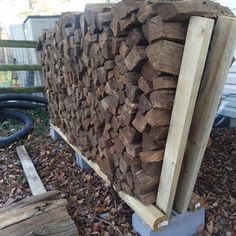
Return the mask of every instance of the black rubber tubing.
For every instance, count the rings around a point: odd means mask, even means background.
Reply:
[[[24,127],[13,134],[7,137],[0,138],[0,148],[2,148],[6,146],[23,138],[31,132],[33,128],[33,122],[31,118],[23,113],[21,113],[16,111],[12,111],[2,110],[4,111],[0,111],[0,117],[1,117],[5,116],[9,118],[13,118],[21,121],[24,123]]]
[[[5,101],[13,101],[17,100],[24,101],[30,101],[40,103],[42,103],[47,105],[48,103],[48,102],[46,97],[42,97],[30,95],[18,94],[5,94],[7,95],[3,94],[5,95],[0,95],[0,102]]]
[[[6,117],[10,117],[14,119],[18,119],[24,123],[24,127],[20,130],[18,131],[14,134],[7,137],[0,138],[0,148],[4,147],[27,136],[32,130],[33,128],[33,123],[32,119],[23,113],[18,112],[14,111],[6,110],[5,109],[13,108],[22,109],[33,109],[39,107],[41,107],[43,104],[46,105],[48,104],[47,98],[38,96],[19,94],[3,94],[5,95],[0,95],[0,118]],[[27,102],[23,102],[24,101],[29,101]],[[13,102],[8,102],[11,101]]]
[[[17,101],[8,102],[10,101],[3,101],[5,102],[0,102],[0,109],[13,109],[11,108],[20,109],[32,109],[46,107],[46,105],[44,104],[40,104],[31,102]]]
[[[217,117],[217,118],[214,123],[214,126],[212,127],[217,128],[228,128],[229,126],[229,119],[228,117],[221,116]]]

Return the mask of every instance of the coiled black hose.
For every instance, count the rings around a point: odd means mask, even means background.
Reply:
[[[223,115],[218,115],[215,119],[214,123],[213,128],[228,128],[230,125],[230,121],[229,117],[221,116]]]
[[[17,100],[24,101],[29,101],[45,104],[47,105],[48,103],[47,98],[43,97],[35,96],[31,95],[17,94],[8,94],[4,95],[0,95],[0,102],[7,101],[19,101]]]
[[[13,118],[21,121],[24,123],[24,127],[13,134],[7,137],[4,137],[0,139],[0,148],[2,148],[14,142],[19,140],[29,134],[33,129],[33,123],[32,119],[28,116],[20,112],[14,111],[9,111],[3,110],[5,111],[0,111],[0,114],[1,118]]]
[[[6,108],[4,109],[8,108],[7,109],[13,108],[18,109],[32,109],[46,107],[46,105],[42,104],[34,103],[30,102],[16,101],[9,101],[11,102],[6,101],[4,102],[0,102],[0,110]]]
[[[9,109],[15,108],[20,109],[33,109],[44,106],[45,107],[48,103],[47,99],[45,97],[41,97],[29,95],[15,94],[9,94],[7,95],[0,95],[0,119],[3,120],[8,119],[6,118],[11,118],[19,120],[24,123],[24,127],[20,130],[13,134],[7,137],[0,138],[0,148],[2,148],[10,144],[23,138],[29,134],[33,129],[33,122],[31,118],[23,113],[15,111],[10,111]]]

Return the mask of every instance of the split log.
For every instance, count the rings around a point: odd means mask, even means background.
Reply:
[[[152,127],[169,125],[170,119],[171,114],[170,111],[164,110],[155,109],[151,109],[145,116],[146,122],[152,126]]]
[[[153,88],[154,90],[163,89],[176,89],[177,83],[177,78],[173,76],[159,76],[155,79],[153,79]]]
[[[136,16],[139,22],[143,24],[144,23],[150,18],[158,14],[157,13],[154,9],[153,6],[153,4],[149,4],[148,2],[144,2],[139,9]]]
[[[145,80],[153,81],[156,77],[157,77],[162,73],[159,71],[154,69],[150,61],[147,61],[143,66],[141,72]]]
[[[138,10],[142,4],[145,0],[124,0],[122,1],[121,1],[117,4],[116,5],[113,11],[114,15],[117,19],[122,19],[126,17],[132,13]]]
[[[154,108],[166,109],[171,110],[173,106],[175,95],[175,91],[169,90],[159,90],[152,92],[150,95],[150,101],[152,105],[153,109]]]
[[[161,17],[159,16],[155,16],[147,21],[147,22],[142,28],[145,36],[149,43],[149,44],[155,41],[163,39],[181,43],[184,43],[186,37],[187,29],[187,23],[185,22],[163,22]]]
[[[164,40],[163,40],[153,43],[147,47],[147,55],[154,69],[158,71],[169,73],[174,75],[178,75],[179,73],[180,68],[182,60],[183,52],[183,45],[176,43]]]
[[[163,160],[164,156],[164,151],[162,150],[153,150],[155,151],[151,151],[141,152],[139,155],[140,159],[144,162],[159,162]]]
[[[125,59],[125,63],[130,72],[136,70],[142,66],[147,60],[147,56],[145,48],[145,46],[138,46],[134,47]]]
[[[199,16],[211,18],[217,18],[220,14],[232,16],[234,14],[228,9],[230,8],[222,7],[219,4],[209,0],[194,0],[192,1],[180,1],[166,2],[154,1],[152,2],[156,2],[153,7],[161,17],[164,21],[182,21],[187,20],[192,16]]]
[[[144,131],[147,124],[144,116],[139,112],[136,114],[136,116],[132,123],[135,128],[141,133]]]

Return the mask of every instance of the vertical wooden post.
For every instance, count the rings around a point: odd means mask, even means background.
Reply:
[[[174,209],[180,212],[185,212],[188,207],[197,177],[210,134],[223,90],[228,71],[231,63],[236,45],[236,19],[222,16],[218,18],[218,20],[214,32],[213,38],[206,65],[198,98],[190,131],[186,150],[182,168],[175,199]]]
[[[196,100],[203,72],[214,24],[214,20],[201,17],[191,17],[189,24],[182,62],[178,82],[174,105],[172,113],[169,131],[165,151],[160,182],[157,195],[156,205],[169,217],[172,209],[172,208],[179,175],[189,131]]]

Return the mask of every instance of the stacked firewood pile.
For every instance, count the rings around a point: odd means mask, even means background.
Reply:
[[[207,0],[187,1],[158,2],[151,4],[143,0],[124,0],[116,4],[87,4],[84,13],[64,13],[52,32],[45,32],[40,39],[40,43],[42,51],[42,62],[49,102],[49,109],[52,123],[60,128],[68,138],[70,143],[79,147],[83,155],[98,163],[101,169],[105,173],[116,188],[135,196],[146,204],[155,202],[168,130],[182,58],[188,25],[189,18],[193,15],[215,18],[220,14],[233,14],[227,9],[222,7],[218,4]]]

